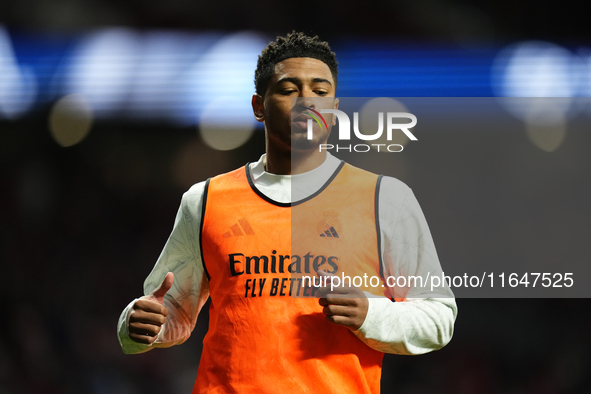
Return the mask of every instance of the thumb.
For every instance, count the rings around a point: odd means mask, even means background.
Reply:
[[[330,277],[334,276],[334,275],[322,270],[318,270],[316,271],[318,276],[321,277]]]
[[[161,284],[158,288],[153,291],[150,295],[157,303],[163,304],[163,300],[165,295],[171,288],[173,284],[174,280],[174,273],[168,272]]]
[[[327,279],[332,277],[335,276],[323,270],[317,270],[316,272],[320,280],[321,285],[320,286],[315,294],[315,297],[321,298],[325,298],[333,289],[332,290],[331,280]],[[324,282],[324,285],[321,284]]]

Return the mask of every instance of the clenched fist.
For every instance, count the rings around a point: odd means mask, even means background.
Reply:
[[[167,308],[163,306],[163,301],[165,294],[171,289],[174,279],[174,274],[170,271],[165,277],[160,286],[149,295],[141,297],[133,306],[130,316],[128,329],[130,338],[138,343],[147,344],[151,344],[155,341],[168,314]]]
[[[336,286],[331,289],[331,285],[320,287],[316,293],[319,298],[319,303],[323,308],[323,312],[329,322],[346,327],[352,330],[358,330],[364,322],[368,312],[369,306],[369,302],[363,291],[358,288],[344,285]],[[316,272],[319,277],[327,277],[328,280],[332,275],[320,270]]]

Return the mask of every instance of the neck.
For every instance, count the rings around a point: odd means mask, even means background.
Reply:
[[[267,146],[265,170],[270,173],[280,175],[294,175],[304,173],[312,170],[323,164],[326,158],[326,151],[321,152],[315,151],[294,152],[294,151],[281,152],[271,149]]]

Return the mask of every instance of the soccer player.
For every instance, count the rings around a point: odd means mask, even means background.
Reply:
[[[205,339],[193,393],[375,393],[379,392],[383,352],[410,355],[426,353],[444,347],[450,341],[457,310],[453,295],[448,287],[396,286],[385,278],[441,276],[441,269],[427,224],[411,189],[394,178],[377,176],[349,165],[317,147],[328,139],[329,128],[314,133],[314,139],[307,139],[305,113],[328,101],[336,109],[337,61],[327,42],[294,32],[269,44],[259,57],[255,77],[256,94],[252,98],[253,114],[265,127],[266,153],[256,162],[193,186],[184,194],[172,232],[156,264],[143,286],[146,295],[130,303],[121,314],[117,332],[124,353],[135,353],[181,344],[189,337],[203,304],[211,297],[209,329]],[[331,288],[332,275],[343,279],[347,276],[372,276],[382,278],[379,285],[357,287],[345,282]],[[303,285],[305,274],[329,278],[320,289]]]

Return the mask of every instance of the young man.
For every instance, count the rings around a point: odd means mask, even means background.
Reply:
[[[337,61],[326,42],[295,32],[268,45],[259,58],[255,75],[256,93],[251,101],[255,118],[266,126],[266,153],[257,162],[195,185],[184,194],[170,238],[144,285],[145,296],[130,303],[122,313],[117,330],[124,353],[141,353],[156,347],[169,347],[186,341],[194,327],[198,314],[208,297],[212,298],[209,330],[206,337],[193,393],[257,392],[326,393],[379,393],[383,352],[402,354],[421,354],[444,347],[451,338],[457,309],[451,292],[445,287],[429,291],[421,287],[403,288],[386,286],[385,277],[441,275],[441,269],[424,216],[410,189],[396,179],[378,176],[349,166],[317,147],[328,139],[328,128],[315,132],[312,140],[307,139],[305,113],[328,101],[336,108]],[[384,286],[370,287],[340,286],[330,289],[330,282],[315,292],[301,286],[303,274],[319,275],[379,276]]]

